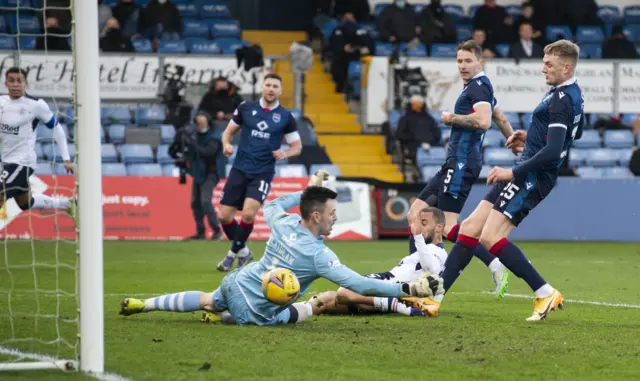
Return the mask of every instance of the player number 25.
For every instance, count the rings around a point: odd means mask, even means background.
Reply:
[[[503,190],[503,192],[499,195],[502,197],[507,200],[511,200],[514,196],[520,189],[519,187],[512,183],[508,183]]]

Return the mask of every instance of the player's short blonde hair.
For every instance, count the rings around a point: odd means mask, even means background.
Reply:
[[[478,60],[482,59],[482,48],[475,41],[471,40],[468,40],[461,43],[457,46],[456,52],[461,51],[467,51],[474,54]]]
[[[544,49],[544,54],[549,55],[556,56],[562,59],[569,61],[574,68],[578,61],[580,50],[579,46],[571,41],[565,40],[560,40],[553,43],[547,45]]]

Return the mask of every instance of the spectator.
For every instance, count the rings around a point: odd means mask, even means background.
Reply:
[[[232,114],[239,105],[243,101],[242,97],[238,94],[238,88],[230,83],[225,77],[218,77],[212,81],[209,90],[204,96],[201,101],[198,109],[207,113],[217,120],[228,120],[232,118]]]
[[[104,52],[136,52],[129,38],[123,36],[120,31],[120,26],[116,18],[110,18],[106,24],[103,34],[104,35],[100,40],[100,49]]]
[[[513,31],[512,32],[513,19],[507,12],[504,7],[496,5],[496,0],[485,0],[483,5],[477,10],[473,18],[473,29],[482,29],[486,34],[486,41],[492,44],[498,44],[512,41]]]
[[[63,51],[71,51],[68,39],[71,31],[71,22],[72,18],[70,8],[70,0],[48,0],[46,4],[47,7],[41,15],[41,23],[45,28],[45,36],[39,36],[36,40],[36,50]]]
[[[509,51],[509,57],[517,59],[543,58],[544,53],[542,48],[532,40],[533,34],[533,28],[531,24],[526,23],[522,23],[519,30],[520,40],[511,45]]]
[[[380,39],[394,43],[399,42],[409,42],[421,35],[421,30],[413,7],[404,0],[394,0],[393,4],[386,7],[379,16],[377,23]]]
[[[424,7],[419,16],[419,21],[422,33],[421,38],[424,44],[428,46],[433,43],[453,43],[457,42],[457,33],[455,23],[450,16],[446,13],[441,5],[441,0],[431,0],[430,5]]]
[[[636,59],[640,58],[634,44],[627,39],[623,31],[622,25],[615,25],[612,29],[611,37],[603,43],[602,50],[602,59]]]
[[[329,46],[333,53],[332,57],[331,68],[332,77],[336,85],[336,92],[343,93],[345,89],[349,63],[352,61],[359,61],[361,56],[370,55],[374,49],[374,41],[369,35],[367,29],[358,29],[354,15],[348,11],[342,18],[342,24],[334,29],[330,38]]]
[[[120,0],[118,4],[112,8],[113,17],[117,19],[120,26],[121,26],[120,31],[123,36],[129,38],[137,38],[141,37],[138,32],[140,21],[140,8],[135,4],[134,0]]]
[[[564,7],[564,12],[567,24],[568,24],[575,30],[576,27],[580,25],[602,25],[602,21],[597,17],[598,6],[595,0],[563,0],[556,3],[558,3]]]
[[[422,147],[428,150],[432,146],[440,145],[441,136],[441,132],[434,118],[429,114],[423,97],[419,95],[413,95],[410,99],[410,101],[407,113],[400,118],[396,133],[396,137],[400,143],[406,156],[415,158],[418,148]]]
[[[105,27],[108,20],[112,18],[112,9],[108,6],[102,3],[105,0],[98,0],[98,29],[101,37],[103,37],[106,29]]]
[[[477,29],[472,32],[472,40],[482,48],[482,52],[483,58],[490,58],[501,57],[501,55],[497,52],[497,48],[493,44],[486,41],[486,35],[484,31],[479,29]]]
[[[520,30],[520,26],[523,24],[530,24],[533,29],[532,39],[539,45],[544,45],[545,43],[543,36],[542,30],[544,29],[544,25],[541,21],[539,16],[535,11],[533,4],[529,0],[521,5],[520,16],[514,23],[514,29],[515,34],[519,34]]]
[[[169,0],[152,0],[142,12],[141,17],[141,30],[144,36],[153,41],[155,46],[158,40],[177,40],[181,38],[182,28],[182,21],[178,8]]]

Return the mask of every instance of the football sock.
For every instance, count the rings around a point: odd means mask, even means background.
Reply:
[[[446,293],[464,269],[470,262],[474,255],[473,253],[478,245],[478,239],[461,234],[460,234],[456,242],[452,248],[445,262],[443,272],[440,274],[444,281],[443,285]]]
[[[515,275],[525,281],[534,292],[542,288],[546,283],[545,281],[535,269],[520,249],[506,238],[504,238],[498,242],[489,250],[492,254],[499,258],[503,265],[504,265]]]
[[[417,252],[417,248],[416,248],[414,236],[411,233],[409,241],[409,254],[413,254],[413,253]]]
[[[553,288],[548,284],[546,284],[534,292],[536,297],[543,298],[545,298],[549,296],[553,293]]]
[[[399,301],[397,298],[391,297],[374,297],[374,306],[377,311],[384,312],[395,312],[407,316],[412,316],[412,308]]]
[[[478,245],[474,251],[474,255],[482,261],[486,266],[490,267],[490,265],[495,261],[499,266],[499,260],[493,255],[482,245]]]
[[[231,250],[232,252],[237,253],[243,248],[244,248],[247,241],[253,229],[254,223],[247,223],[241,220],[239,224],[239,228],[236,234]]]
[[[233,241],[232,250],[230,250],[234,253],[237,253],[237,251],[233,251],[233,245],[235,245],[235,239],[236,237],[239,233],[241,229],[240,226],[234,218],[230,223],[226,224],[222,224],[222,227],[228,239]]]
[[[144,311],[165,311],[188,312],[200,310],[200,303],[199,299],[202,292],[198,291],[187,291],[185,292],[175,293],[147,299],[144,301],[145,305]]]
[[[447,240],[449,240],[451,242],[456,243],[458,236],[459,230],[459,226],[460,225],[456,224],[451,229],[448,235],[447,236]]]
[[[69,209],[69,203],[68,199],[64,198],[56,198],[52,197],[42,194],[32,195],[31,209]]]
[[[500,269],[502,265],[498,258],[491,256],[493,257],[493,261],[488,266],[491,272],[494,272]],[[483,248],[485,247],[483,246],[482,246]]]

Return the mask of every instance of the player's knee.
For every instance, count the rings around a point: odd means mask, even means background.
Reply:
[[[336,293],[335,302],[335,303],[340,304],[347,304],[351,302],[352,291],[342,287],[340,287]]]
[[[493,235],[488,233],[483,232],[480,237],[479,241],[485,248],[490,249],[501,239]]]
[[[471,218],[467,218],[461,222],[459,229],[459,234],[462,234],[466,236],[473,237],[477,237],[481,235],[483,225],[478,221]]]
[[[243,211],[241,217],[242,221],[248,224],[250,224],[254,223],[255,217],[255,213],[252,211]]]
[[[234,217],[234,215],[228,211],[229,210],[225,207],[221,207],[218,211],[217,215],[219,220],[222,224],[227,224],[231,222]]]
[[[324,309],[328,308],[330,309],[335,307],[337,295],[337,292],[333,291],[327,291],[314,296],[309,301],[312,305],[316,305],[320,308]]]

